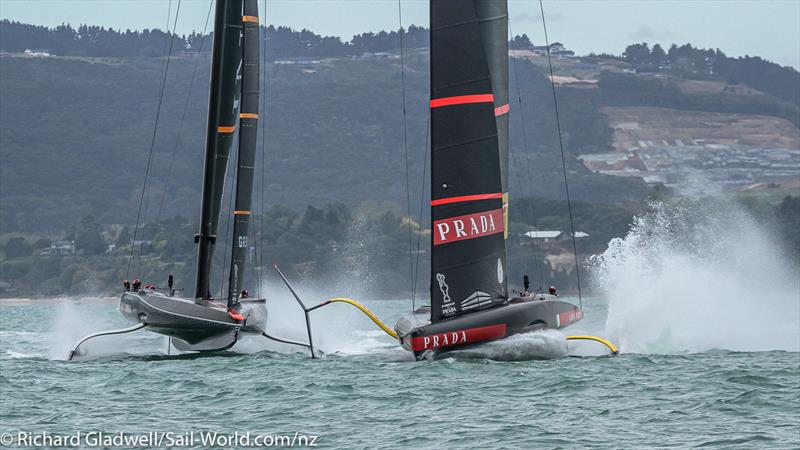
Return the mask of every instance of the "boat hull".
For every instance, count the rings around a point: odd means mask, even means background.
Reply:
[[[543,329],[559,329],[574,324],[583,317],[583,311],[573,304],[560,300],[556,296],[540,295],[533,297],[515,298],[501,305],[477,312],[438,322],[418,325],[410,318],[401,318],[395,327],[403,348],[413,352],[418,359],[426,353],[432,352],[436,354],[508,337],[517,334]]]
[[[185,351],[215,351],[224,350],[234,345],[241,333],[260,333],[266,321],[266,308],[264,300],[243,301],[241,313],[245,320],[236,320],[225,305],[209,300],[195,300],[166,295],[156,291],[143,290],[138,292],[123,292],[118,307],[125,318],[134,323],[144,323],[147,330],[171,337],[176,348]]]

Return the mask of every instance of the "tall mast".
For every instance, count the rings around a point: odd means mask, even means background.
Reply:
[[[228,307],[238,304],[245,271],[245,266],[249,247],[248,232],[251,215],[253,185],[258,123],[259,89],[259,24],[257,0],[244,0],[243,21],[243,55],[242,90],[239,137],[238,160],[236,175],[236,192],[233,235],[229,280]]]
[[[242,56],[241,41],[243,0],[217,0],[216,3],[208,116],[203,179],[203,187],[200,229],[194,240],[198,244],[198,254],[195,298],[210,298],[210,274],[217,231],[226,169],[238,117]]]
[[[497,92],[508,88],[502,82],[495,83],[498,61],[508,53],[502,51],[508,36],[496,34],[502,28],[495,24],[506,19],[505,8],[506,0],[430,0],[431,69],[431,217],[432,221],[431,264],[431,321],[435,322],[500,304],[507,299],[505,225],[503,210],[504,189],[501,164],[502,156],[497,117],[506,113],[507,109],[497,105],[498,100],[507,104],[507,93]]]

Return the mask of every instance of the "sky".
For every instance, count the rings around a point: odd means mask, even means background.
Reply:
[[[800,69],[800,0],[544,0],[550,42],[559,41],[578,54],[601,53],[621,54],[627,45],[636,42],[660,43],[666,49],[672,43],[690,43],[696,47],[720,49],[729,56],[759,56],[783,65],[789,65]],[[62,23],[101,25],[124,29],[165,28],[170,0],[0,0],[0,18],[53,27]],[[306,28],[319,34],[339,36],[346,40],[361,32],[397,29],[399,21],[397,0],[266,0],[266,21],[273,25],[286,25],[299,29]],[[537,44],[544,43],[538,0],[509,0],[511,27],[513,34],[527,34]],[[202,30],[211,0],[181,0],[177,29],[179,33]],[[428,25],[428,0],[400,0],[403,24]],[[179,0],[172,0],[173,15]],[[264,0],[258,0],[263,9]]]

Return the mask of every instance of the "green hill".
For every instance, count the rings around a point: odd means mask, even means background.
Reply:
[[[90,213],[105,223],[133,223],[154,124],[163,58],[29,57],[17,54],[1,54],[0,61],[0,144],[2,148],[0,226],[5,230],[63,230]],[[355,205],[367,200],[405,203],[405,183],[400,72],[399,59],[342,58],[304,65],[268,64],[266,84],[266,193],[269,204],[292,205],[324,204],[335,200]],[[200,58],[184,122],[180,123],[196,60],[189,56],[171,60],[146,199],[146,220],[154,220],[165,188],[166,196],[162,218],[178,214],[193,218],[198,210],[209,64],[209,59]],[[550,86],[540,69],[521,59],[518,64],[531,163],[525,164],[519,106],[512,103],[512,159],[511,194],[558,199],[563,197]],[[638,202],[647,194],[644,183],[591,174],[575,161],[575,155],[610,148],[611,131],[599,113],[598,93],[560,87],[561,111],[575,198],[591,202],[620,203]],[[428,92],[427,53],[422,50],[406,57],[408,131],[412,198],[419,198],[425,149]],[[535,193],[528,187],[529,165]],[[512,72],[512,93],[517,91]]]

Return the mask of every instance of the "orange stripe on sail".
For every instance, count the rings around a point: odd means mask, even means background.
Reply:
[[[240,113],[240,118],[257,119],[258,119],[258,114],[254,113]]]
[[[235,130],[235,126],[219,126],[218,129],[218,133],[233,133]]]
[[[242,21],[245,22],[252,22],[257,23],[259,22],[259,18],[256,16],[249,16],[245,15],[247,16],[242,16]]]
[[[251,211],[237,210],[235,210],[234,213],[234,215],[250,215],[251,213]]]

